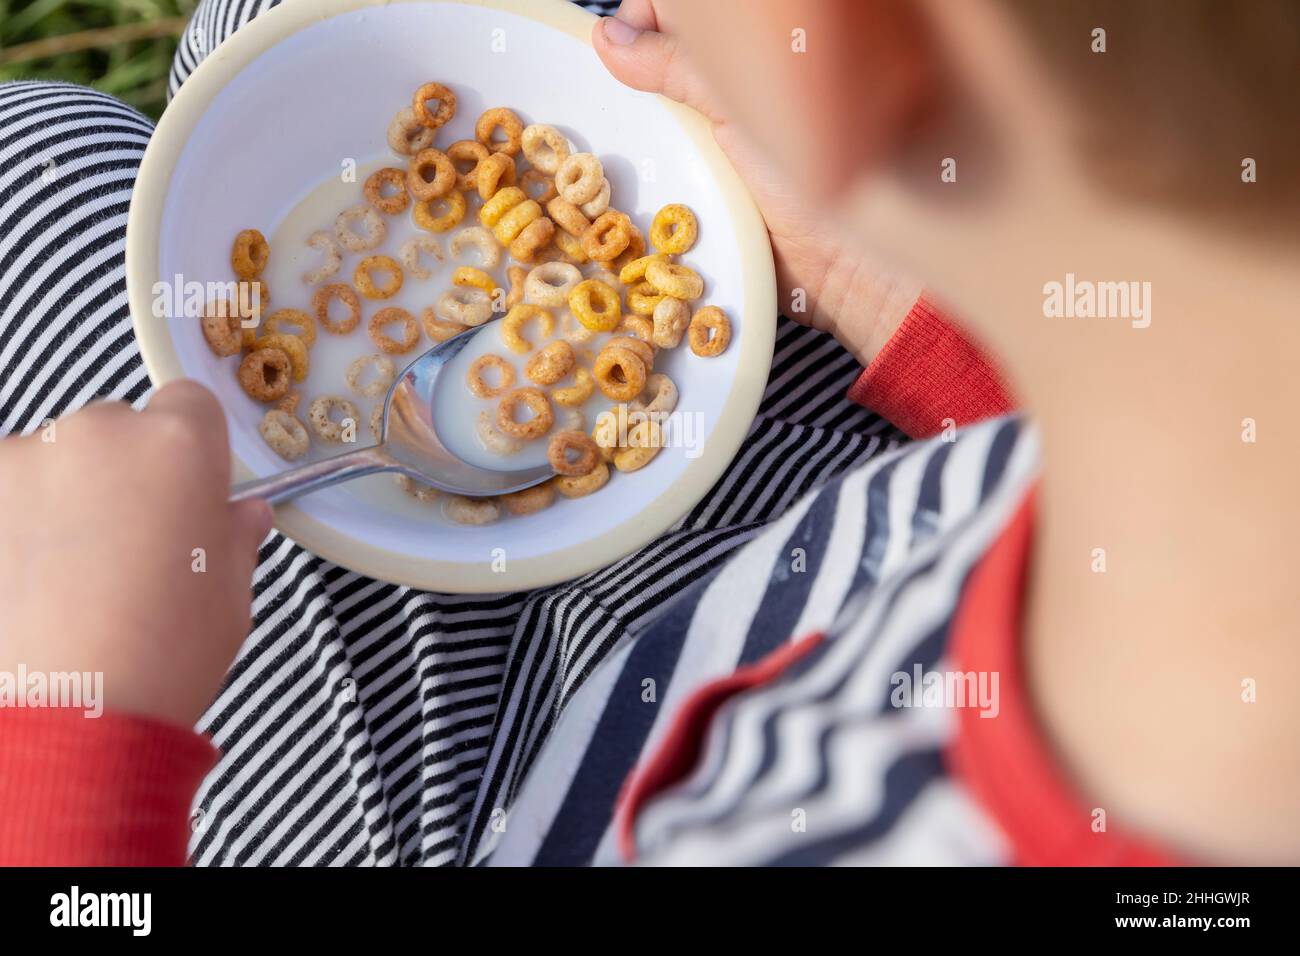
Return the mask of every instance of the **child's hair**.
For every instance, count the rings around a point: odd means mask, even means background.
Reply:
[[[1258,219],[1261,212],[1277,218],[1300,201],[1300,130],[1296,107],[1300,78],[1300,0],[1005,0],[1034,37],[1042,54],[1066,91],[1084,104],[1081,148],[1102,181],[1130,197],[1137,195],[1219,215]],[[1256,182],[1246,186],[1241,175],[1254,159]]]

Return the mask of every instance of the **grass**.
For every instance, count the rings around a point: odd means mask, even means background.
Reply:
[[[177,42],[198,0],[0,0],[0,82],[17,79],[56,79],[80,83],[114,95],[156,119],[165,105],[169,70]]]

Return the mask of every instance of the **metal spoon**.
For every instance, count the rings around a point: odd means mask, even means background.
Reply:
[[[551,478],[555,473],[548,464],[515,471],[493,471],[469,464],[450,451],[439,438],[433,422],[433,398],[436,381],[444,368],[475,336],[496,324],[489,323],[470,329],[438,345],[421,355],[397,378],[386,397],[382,427],[383,440],[379,444],[304,465],[270,477],[242,483],[232,490],[231,501],[260,497],[273,504],[365,475],[389,471],[401,473],[444,491],[471,497],[498,495],[521,490]]]

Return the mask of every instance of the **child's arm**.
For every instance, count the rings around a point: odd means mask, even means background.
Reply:
[[[230,467],[224,416],[211,394],[191,381],[161,388],[141,414],[119,403],[98,403],[29,436],[0,440],[0,499],[6,510],[4,535],[0,537],[0,677],[8,675],[18,700],[0,698],[0,864],[181,864],[185,858],[188,810],[194,791],[216,756],[210,744],[190,729],[214,695],[249,626],[250,584],[259,544],[270,528],[270,509],[263,501],[229,505]],[[60,701],[37,695],[38,686],[60,687]]]

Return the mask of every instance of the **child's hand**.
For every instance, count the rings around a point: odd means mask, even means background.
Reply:
[[[632,88],[662,94],[697,110],[713,122],[715,138],[749,188],[768,227],[774,254],[782,311],[801,322],[832,334],[866,366],[898,327],[920,294],[920,284],[880,269],[869,257],[844,243],[821,212],[788,185],[744,137],[718,110],[700,75],[681,53],[676,37],[660,33],[653,0],[624,0],[616,18],[604,18],[593,28],[593,47],[613,76]],[[806,292],[806,312],[792,311],[792,296],[797,288]]]
[[[29,436],[0,440],[0,499],[5,510],[0,541],[0,671],[57,672],[103,672],[103,703],[111,708],[192,724],[211,701],[249,628],[250,584],[259,544],[271,528],[271,508],[262,500],[229,505],[230,465],[224,417],[211,393],[192,381],[178,381],[159,390],[141,414],[120,403],[97,403]]]

